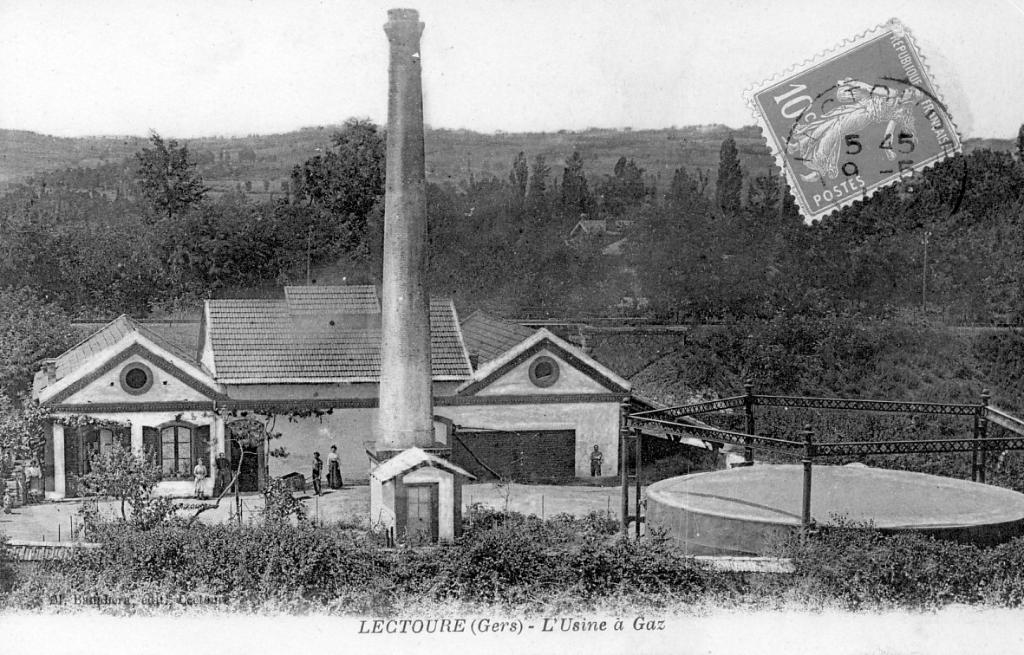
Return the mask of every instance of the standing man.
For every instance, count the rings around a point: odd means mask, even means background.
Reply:
[[[201,499],[205,496],[203,487],[205,479],[207,476],[207,470],[202,460],[200,458],[195,466],[193,471],[194,475],[194,494],[195,498]]]
[[[321,496],[321,481],[323,462],[319,452],[314,452],[314,457],[312,469],[312,480],[314,491],[317,496]]]
[[[601,468],[603,460],[603,455],[599,449],[599,445],[595,444],[590,457],[591,469],[591,477],[601,477]]]

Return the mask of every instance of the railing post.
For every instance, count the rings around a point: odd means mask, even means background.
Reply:
[[[972,436],[975,441],[972,451],[971,468],[971,478],[972,482],[978,482],[979,460],[979,447],[977,441],[980,437],[980,418],[984,410],[984,405],[979,405],[973,417],[973,425]]]
[[[804,456],[802,460],[803,468],[803,495],[801,525],[803,534],[807,535],[810,529],[811,523],[811,497],[812,465],[814,453],[813,434],[810,425],[806,425],[802,433],[804,440]]]
[[[755,402],[755,398],[752,392],[753,386],[751,379],[747,379],[744,383],[744,389],[745,393],[744,400],[744,408],[746,420],[745,432],[750,435],[754,435],[755,425],[755,419],[753,409]],[[748,443],[744,450],[744,465],[753,465],[753,448],[749,446],[750,441],[749,438],[744,440]]]
[[[636,477],[635,486],[635,535],[638,540],[641,535],[641,496],[642,474],[642,431],[638,428],[634,428],[636,465],[635,468]]]
[[[988,420],[985,415],[987,406],[990,399],[990,393],[988,389],[983,389],[981,396],[981,405],[978,417],[979,429],[979,438],[983,440],[987,438],[988,434]],[[987,449],[982,448],[979,454],[978,475],[978,482],[985,483],[986,479]]]
[[[629,509],[628,496],[628,477],[627,460],[628,454],[627,439],[629,432],[627,417],[628,405],[623,405],[621,411],[621,422],[619,434],[619,466],[621,489],[621,529],[623,538],[628,536]]]

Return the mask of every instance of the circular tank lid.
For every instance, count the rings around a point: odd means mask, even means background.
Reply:
[[[811,516],[819,523],[830,522],[834,514],[850,521],[871,521],[878,529],[897,529],[948,528],[1005,523],[1024,519],[1024,494],[984,484],[920,473],[863,467],[821,465],[812,467]],[[694,513],[762,523],[800,525],[802,512],[803,468],[799,465],[760,465],[676,477],[652,484],[647,490],[648,498],[664,505]]]

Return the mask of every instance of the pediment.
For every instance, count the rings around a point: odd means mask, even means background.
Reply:
[[[600,394],[629,392],[629,383],[601,365],[577,348],[559,339],[545,330],[541,330],[536,335],[478,371],[476,375],[459,389],[458,394],[483,396],[492,395],[582,394]]]
[[[180,402],[208,401],[224,397],[216,388],[216,383],[199,368],[177,360],[175,356],[154,345],[134,342],[101,361],[90,362],[68,377],[69,383],[48,398],[41,398],[45,404],[62,404]]]

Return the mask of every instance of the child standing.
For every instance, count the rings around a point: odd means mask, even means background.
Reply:
[[[193,470],[194,476],[194,494],[195,498],[201,499],[205,496],[203,487],[205,479],[207,476],[207,470],[203,462],[199,460]]]

